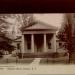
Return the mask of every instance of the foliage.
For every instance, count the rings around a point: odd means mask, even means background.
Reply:
[[[65,14],[65,16],[66,22],[65,20],[62,28],[61,26],[61,30],[59,32],[58,36],[60,40],[65,41],[67,43],[67,47],[69,54],[69,63],[74,62],[75,60],[73,55],[75,51],[75,33],[74,35],[75,31],[73,34],[73,30],[74,32],[75,30],[74,26],[75,28],[74,22],[75,24],[74,20],[75,21],[74,17],[73,17],[75,14],[71,13],[69,14]],[[64,34],[65,34],[65,35],[64,36]],[[65,39],[65,37],[66,37],[66,38]],[[62,40],[62,39],[63,39],[64,40]]]
[[[58,33],[57,37],[62,41],[66,42],[68,44],[70,40],[71,34],[71,29],[70,31],[71,27],[71,15],[69,14],[65,14],[64,20]]]
[[[21,33],[20,29],[24,27],[29,25],[33,20],[33,15],[31,14],[0,14],[0,28],[1,32],[2,32],[6,34],[6,32],[8,37],[17,38],[15,37],[21,35]]]
[[[26,26],[30,24],[33,20],[33,15],[31,14],[0,14],[0,36],[3,35],[2,38],[5,40],[7,40],[7,41],[2,41],[4,42],[0,41],[1,45],[0,43],[0,49],[10,50],[14,48],[8,40],[6,39],[10,39],[10,41],[14,40],[14,39],[18,37],[16,36],[20,36],[21,32],[20,30],[21,28]]]

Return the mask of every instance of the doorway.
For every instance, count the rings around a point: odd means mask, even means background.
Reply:
[[[43,34],[35,34],[34,36],[34,40],[36,48],[35,47],[36,51],[37,53],[38,51],[38,53],[43,51],[43,41],[44,43],[43,39],[44,41]]]

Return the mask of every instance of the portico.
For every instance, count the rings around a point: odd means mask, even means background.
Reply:
[[[25,28],[24,29],[22,33],[22,51],[21,49],[22,53],[34,53],[47,52],[56,52],[56,32],[57,28],[53,26],[46,24],[42,22],[36,22],[36,23],[30,26],[28,26]]]

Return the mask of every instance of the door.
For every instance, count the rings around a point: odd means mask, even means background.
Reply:
[[[43,48],[43,34],[37,34],[33,37],[35,37],[35,41],[34,39],[36,47],[36,52],[39,52],[37,53],[42,52]]]

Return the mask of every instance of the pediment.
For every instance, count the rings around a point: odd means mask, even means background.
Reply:
[[[51,30],[57,30],[57,27],[47,24],[43,22],[36,22],[35,24],[25,27],[24,30],[48,30],[46,29]]]

